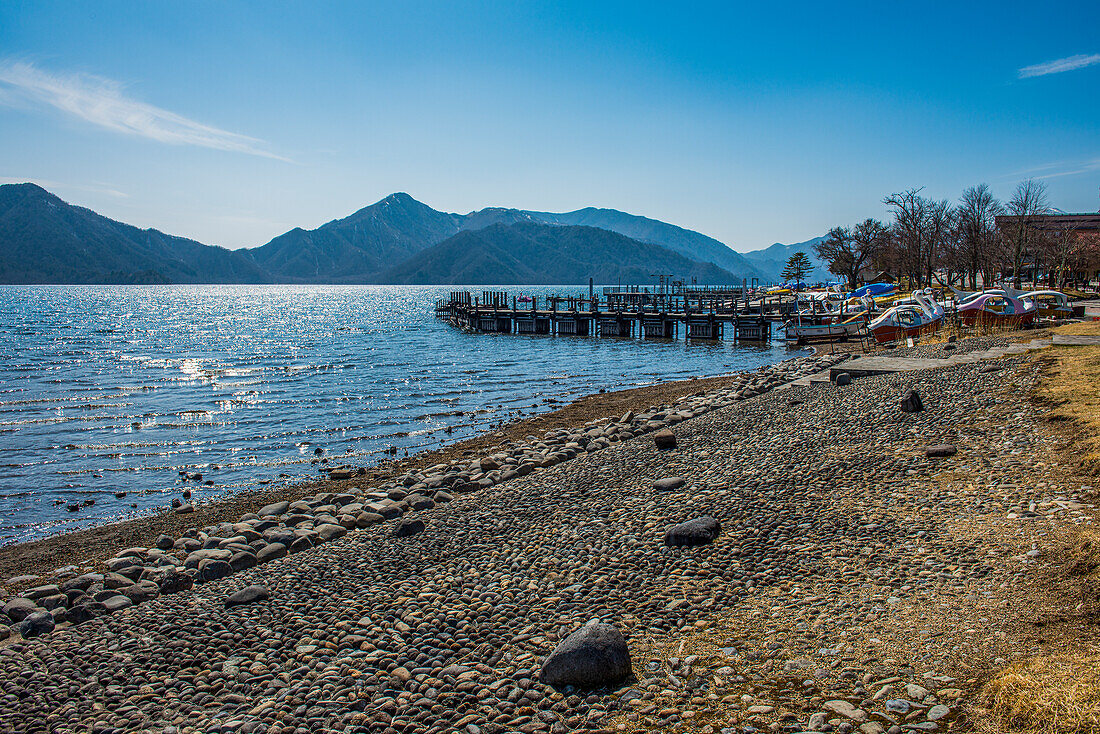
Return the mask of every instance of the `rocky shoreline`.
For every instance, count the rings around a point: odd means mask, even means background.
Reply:
[[[903,732],[960,729],[965,725],[966,689],[960,658],[987,665],[1011,654],[992,631],[1005,620],[999,598],[1019,574],[1021,561],[971,537],[979,519],[1018,524],[1052,498],[1075,503],[1073,495],[1006,484],[1045,451],[1035,412],[1022,397],[1036,376],[1017,359],[1000,360],[998,371],[976,365],[777,390],[792,379],[820,371],[840,357],[795,360],[745,375],[728,388],[691,396],[672,406],[535,437],[501,451],[407,474],[398,482],[325,493],[118,553],[103,575],[85,573],[24,593],[14,610],[28,638],[11,637],[0,651],[0,727],[10,731],[181,732],[586,732],[623,730]],[[617,629],[629,649],[631,671],[621,684],[573,686],[546,667],[580,631]],[[966,635],[950,630],[954,606],[920,621],[931,596],[983,613]],[[943,472],[968,473],[974,489],[943,490]],[[901,398],[911,388],[921,397],[922,409],[904,413]],[[957,453],[925,451],[947,443]]]
[[[14,625],[0,630],[0,639],[15,634],[28,638],[50,633],[58,623],[78,624],[166,594],[189,590],[194,584],[218,580],[232,574],[342,537],[348,533],[452,501],[455,496],[485,489],[629,439],[655,431],[767,391],[790,380],[823,370],[845,356],[795,359],[742,375],[731,388],[690,396],[670,406],[655,407],[639,416],[629,411],[617,419],[596,420],[572,430],[559,429],[480,458],[433,465],[421,471],[409,471],[394,481],[376,486],[347,487],[341,492],[329,492],[271,503],[234,521],[185,531],[179,538],[161,534],[147,545],[125,548],[104,561],[105,571],[78,573],[76,568],[66,569],[60,582],[33,586],[6,601],[2,611]],[[327,474],[334,483],[366,478],[367,469],[348,466],[332,468]],[[192,505],[175,504],[177,515],[195,511]],[[403,524],[397,530],[408,535],[416,525]]]

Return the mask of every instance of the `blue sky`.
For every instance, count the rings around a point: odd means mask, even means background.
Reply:
[[[6,2],[0,4],[0,182],[34,180],[70,201],[124,221],[233,248],[257,245],[294,226],[312,228],[401,190],[440,210],[464,212],[490,205],[560,211],[591,205],[624,209],[707,233],[742,251],[809,238],[868,216],[885,216],[882,196],[921,185],[930,196],[956,199],[966,186],[987,181],[1002,199],[1027,175],[1044,178],[1052,205],[1068,211],[1095,211],[1100,205],[1100,2],[863,4],[794,3],[498,2],[279,3],[267,2]]]

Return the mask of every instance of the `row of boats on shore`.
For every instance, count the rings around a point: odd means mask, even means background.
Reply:
[[[894,286],[886,284],[871,284],[850,292],[828,289],[799,294],[798,309],[795,315],[785,323],[786,341],[793,343],[871,338],[878,343],[896,342],[938,331],[949,313],[960,325],[1011,328],[1025,327],[1040,319],[1055,320],[1072,317],[1074,312],[1065,293],[1054,290],[1020,291],[1008,285],[971,292],[950,288],[950,298],[927,287],[899,297],[894,294]]]

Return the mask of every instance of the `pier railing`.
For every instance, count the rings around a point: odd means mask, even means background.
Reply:
[[[434,315],[459,328],[488,333],[546,334],[656,338],[722,339],[728,335],[742,341],[768,341],[771,336],[771,324],[786,320],[798,308],[795,299],[789,296],[754,296],[746,289],[693,287],[671,292],[656,292],[630,287],[623,289],[606,289],[589,297],[510,294],[505,291],[482,291],[479,295],[468,291],[455,291],[434,303]]]

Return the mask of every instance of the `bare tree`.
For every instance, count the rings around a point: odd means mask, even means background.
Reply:
[[[925,226],[925,246],[922,253],[922,266],[925,284],[931,285],[933,273],[945,253],[953,247],[954,228],[954,211],[947,200],[928,201],[926,208]]]
[[[953,211],[947,200],[935,201],[920,196],[920,189],[911,189],[904,192],[894,194],[884,199],[884,203],[892,208],[894,215],[892,233],[899,260],[915,287],[925,284],[931,284],[932,275],[952,236],[953,220]]]
[[[1055,288],[1064,287],[1071,271],[1077,269],[1076,265],[1081,261],[1081,255],[1087,247],[1087,241],[1081,237],[1082,233],[1079,228],[1070,223],[1066,223],[1055,229],[1049,230],[1044,229],[1033,233],[1033,248],[1041,254],[1047,266],[1046,270],[1048,287]]]
[[[927,245],[925,237],[925,221],[927,214],[928,201],[920,196],[921,189],[917,188],[890,195],[883,202],[893,210],[894,221],[891,227],[897,262],[910,277],[914,285],[919,286],[921,282],[922,265],[924,261],[924,252]]]
[[[1035,179],[1027,179],[1018,185],[1014,194],[1007,204],[1007,212],[1014,217],[1010,235],[1014,285],[1018,289],[1021,285],[1021,273],[1025,256],[1032,253],[1028,253],[1035,235],[1031,229],[1036,219],[1049,211],[1045,184]]]
[[[992,194],[987,184],[983,184],[965,189],[956,211],[956,223],[958,238],[958,266],[969,274],[971,290],[977,290],[977,275],[981,272],[984,286],[993,280],[993,267],[997,253],[997,233],[994,219],[1005,210],[1003,206]]]
[[[815,251],[819,257],[829,263],[829,271],[847,279],[849,288],[855,288],[858,283],[859,273],[868,264],[872,262],[889,243],[889,231],[880,221],[869,218],[850,229],[846,227],[834,227],[828,234],[825,240],[814,245]]]
[[[849,277],[854,260],[851,231],[846,227],[837,226],[830,230],[823,241],[814,244],[813,248],[818,257],[826,262],[830,273],[848,278],[850,288],[854,288],[854,281]]]

